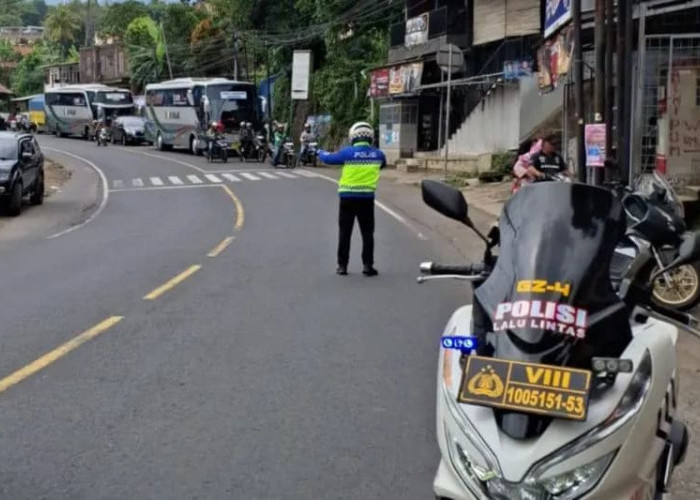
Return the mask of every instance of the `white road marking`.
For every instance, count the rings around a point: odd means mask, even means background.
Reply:
[[[295,175],[287,172],[278,171],[280,172],[276,172],[276,174],[282,177],[283,177],[291,179],[295,179],[299,178]]]
[[[198,177],[195,175],[188,175],[187,177],[189,181],[193,183],[194,184],[202,184],[203,181]]]
[[[256,180],[260,180],[260,178],[253,174],[244,172],[240,174],[247,179],[255,181]]]
[[[309,178],[319,177],[320,175],[316,173],[305,170],[299,169],[295,170],[295,172],[299,175]]]
[[[124,182],[121,180],[114,180],[113,183],[113,187],[116,188],[120,188],[124,187]]]
[[[204,169],[190,163],[182,161],[176,159],[154,154],[140,151],[133,150],[126,148],[122,150],[132,153],[151,157],[160,159],[180,164],[196,170],[202,173],[208,172]]]
[[[402,216],[378,200],[375,200],[376,206],[393,218],[410,230],[415,233],[418,238],[422,240],[428,240],[428,238],[422,233],[418,231]],[[333,183],[337,185],[338,181],[330,177],[320,174],[316,173],[315,176],[323,179]],[[302,170],[297,170],[297,174],[303,172]]]
[[[150,179],[151,183],[155,186],[163,186],[164,184],[162,180],[158,177],[151,177]]]
[[[268,172],[259,172],[258,174],[263,177],[270,179],[280,179],[274,175]]]
[[[180,186],[174,186],[168,185],[156,187],[129,188],[119,189],[114,189],[109,192],[112,193],[135,192],[148,191],[171,190],[193,189],[208,188],[212,188],[221,187],[221,185],[215,184],[205,184],[193,185],[188,184]]]
[[[92,162],[86,159],[63,150],[48,147],[44,147],[45,150],[51,150],[74,158],[85,163],[96,171],[99,176],[103,187],[102,192],[102,199],[97,209],[83,222],[60,232],[47,237],[48,240],[62,236],[78,229],[86,225],[96,218],[99,215],[106,205],[109,197],[109,188],[108,181],[103,171],[96,165]]]
[[[175,185],[182,185],[183,183],[183,181],[176,176],[169,176],[168,178],[171,183]]]
[[[239,178],[232,174],[228,173],[224,173],[222,174],[221,174],[224,178],[232,182],[240,182],[241,180]]]
[[[144,182],[143,181],[141,178],[135,178],[133,179],[132,180],[132,185],[135,187],[142,187],[144,186]]]
[[[206,179],[214,183],[221,183],[222,181],[221,179],[216,176],[212,174],[205,174]]]

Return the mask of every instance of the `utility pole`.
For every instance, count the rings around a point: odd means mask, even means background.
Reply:
[[[238,41],[239,43],[238,31],[234,29],[233,36],[233,49],[234,55],[233,53],[234,59],[234,80],[238,80],[239,66]]]
[[[168,66],[169,76],[171,80],[173,79],[173,75],[170,57],[169,56],[169,51],[167,41],[166,39],[162,21],[162,19],[160,23],[160,28],[162,33],[164,46],[165,50],[167,64]]]
[[[90,0],[86,0],[86,10],[85,33],[85,41],[84,46],[88,47],[92,46],[91,39],[91,13],[90,8],[91,4]]]
[[[606,0],[606,33],[605,56],[605,105],[606,141],[605,145],[606,157],[611,159],[615,157],[613,153],[613,132],[615,96],[614,86],[613,57],[615,49],[615,0]],[[611,180],[610,173],[606,168],[604,174],[607,180]]]
[[[631,174],[633,170],[631,163],[631,151],[630,146],[631,142],[632,122],[632,96],[633,86],[632,71],[633,35],[633,5],[629,2],[621,2],[621,4],[626,4],[624,18],[624,27],[620,23],[620,30],[624,29],[626,42],[625,51],[621,53],[624,64],[624,71],[626,75],[625,82],[625,87],[621,90],[624,97],[624,106],[625,112],[622,130],[623,143],[625,147],[622,157],[624,160],[622,167],[622,178],[627,181],[631,181]]]
[[[604,117],[605,89],[605,81],[606,77],[605,66],[605,50],[606,46],[605,31],[605,4],[606,0],[595,0],[595,7],[594,39],[595,55],[595,76],[594,99],[594,122],[598,124],[602,123],[607,118]],[[594,185],[600,185],[602,176],[601,168],[597,167],[591,167],[590,176],[591,183]]]
[[[586,182],[586,161],[584,128],[585,124],[584,116],[583,67],[583,62],[581,38],[581,0],[572,0],[572,10],[574,37],[574,81],[576,132],[576,163],[578,178],[580,182]]]
[[[628,9],[627,2],[618,2],[617,29],[617,66],[616,70],[617,80],[615,91],[615,100],[617,108],[616,118],[617,162],[623,182],[626,180],[625,172],[626,168],[625,164],[626,160],[626,146],[624,142],[624,124],[626,119],[625,98],[624,93],[627,86],[627,77],[625,59],[626,49],[628,41],[626,37],[625,23],[626,13]]]

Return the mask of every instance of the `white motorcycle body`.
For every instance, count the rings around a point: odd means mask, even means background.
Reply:
[[[646,323],[632,323],[633,339],[620,358],[632,360],[634,367],[633,373],[618,373],[615,383],[598,397],[591,396],[586,421],[554,419],[541,436],[527,440],[515,440],[499,430],[492,408],[456,402],[462,378],[459,350],[440,348],[437,389],[437,435],[442,458],[432,486],[437,497],[458,500],[490,498],[527,499],[556,499],[585,498],[607,500],[652,499],[658,490],[658,467],[662,467],[669,485],[673,466],[670,462],[666,436],[670,436],[676,406],[678,386],[676,356],[677,327],[649,317]],[[648,388],[635,410],[616,420],[611,417],[617,410],[647,353],[651,360],[651,377],[634,380],[647,380]],[[584,469],[587,464],[599,471],[590,474],[585,486],[566,490],[556,496],[548,496],[544,483],[570,476],[571,471]],[[442,336],[471,336],[472,306],[464,306],[455,311]],[[670,498],[670,493],[662,493],[666,486],[658,498]]]

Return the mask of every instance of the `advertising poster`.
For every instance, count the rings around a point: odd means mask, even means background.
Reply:
[[[371,73],[370,88],[370,96],[373,98],[379,98],[388,96],[389,92],[389,88],[390,72],[388,68],[383,68],[374,71]]]
[[[598,123],[596,124],[585,124],[585,137],[586,165],[589,167],[604,167],[604,164],[606,156],[605,148],[606,136],[605,123]]]
[[[407,20],[405,30],[405,47],[411,47],[425,43],[428,39],[428,12],[421,15]]]

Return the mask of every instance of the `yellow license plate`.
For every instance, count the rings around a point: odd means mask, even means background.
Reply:
[[[458,399],[460,403],[474,404],[538,414],[559,418],[577,420],[586,420],[591,377],[591,371],[572,368],[475,356],[469,356],[464,370]]]

